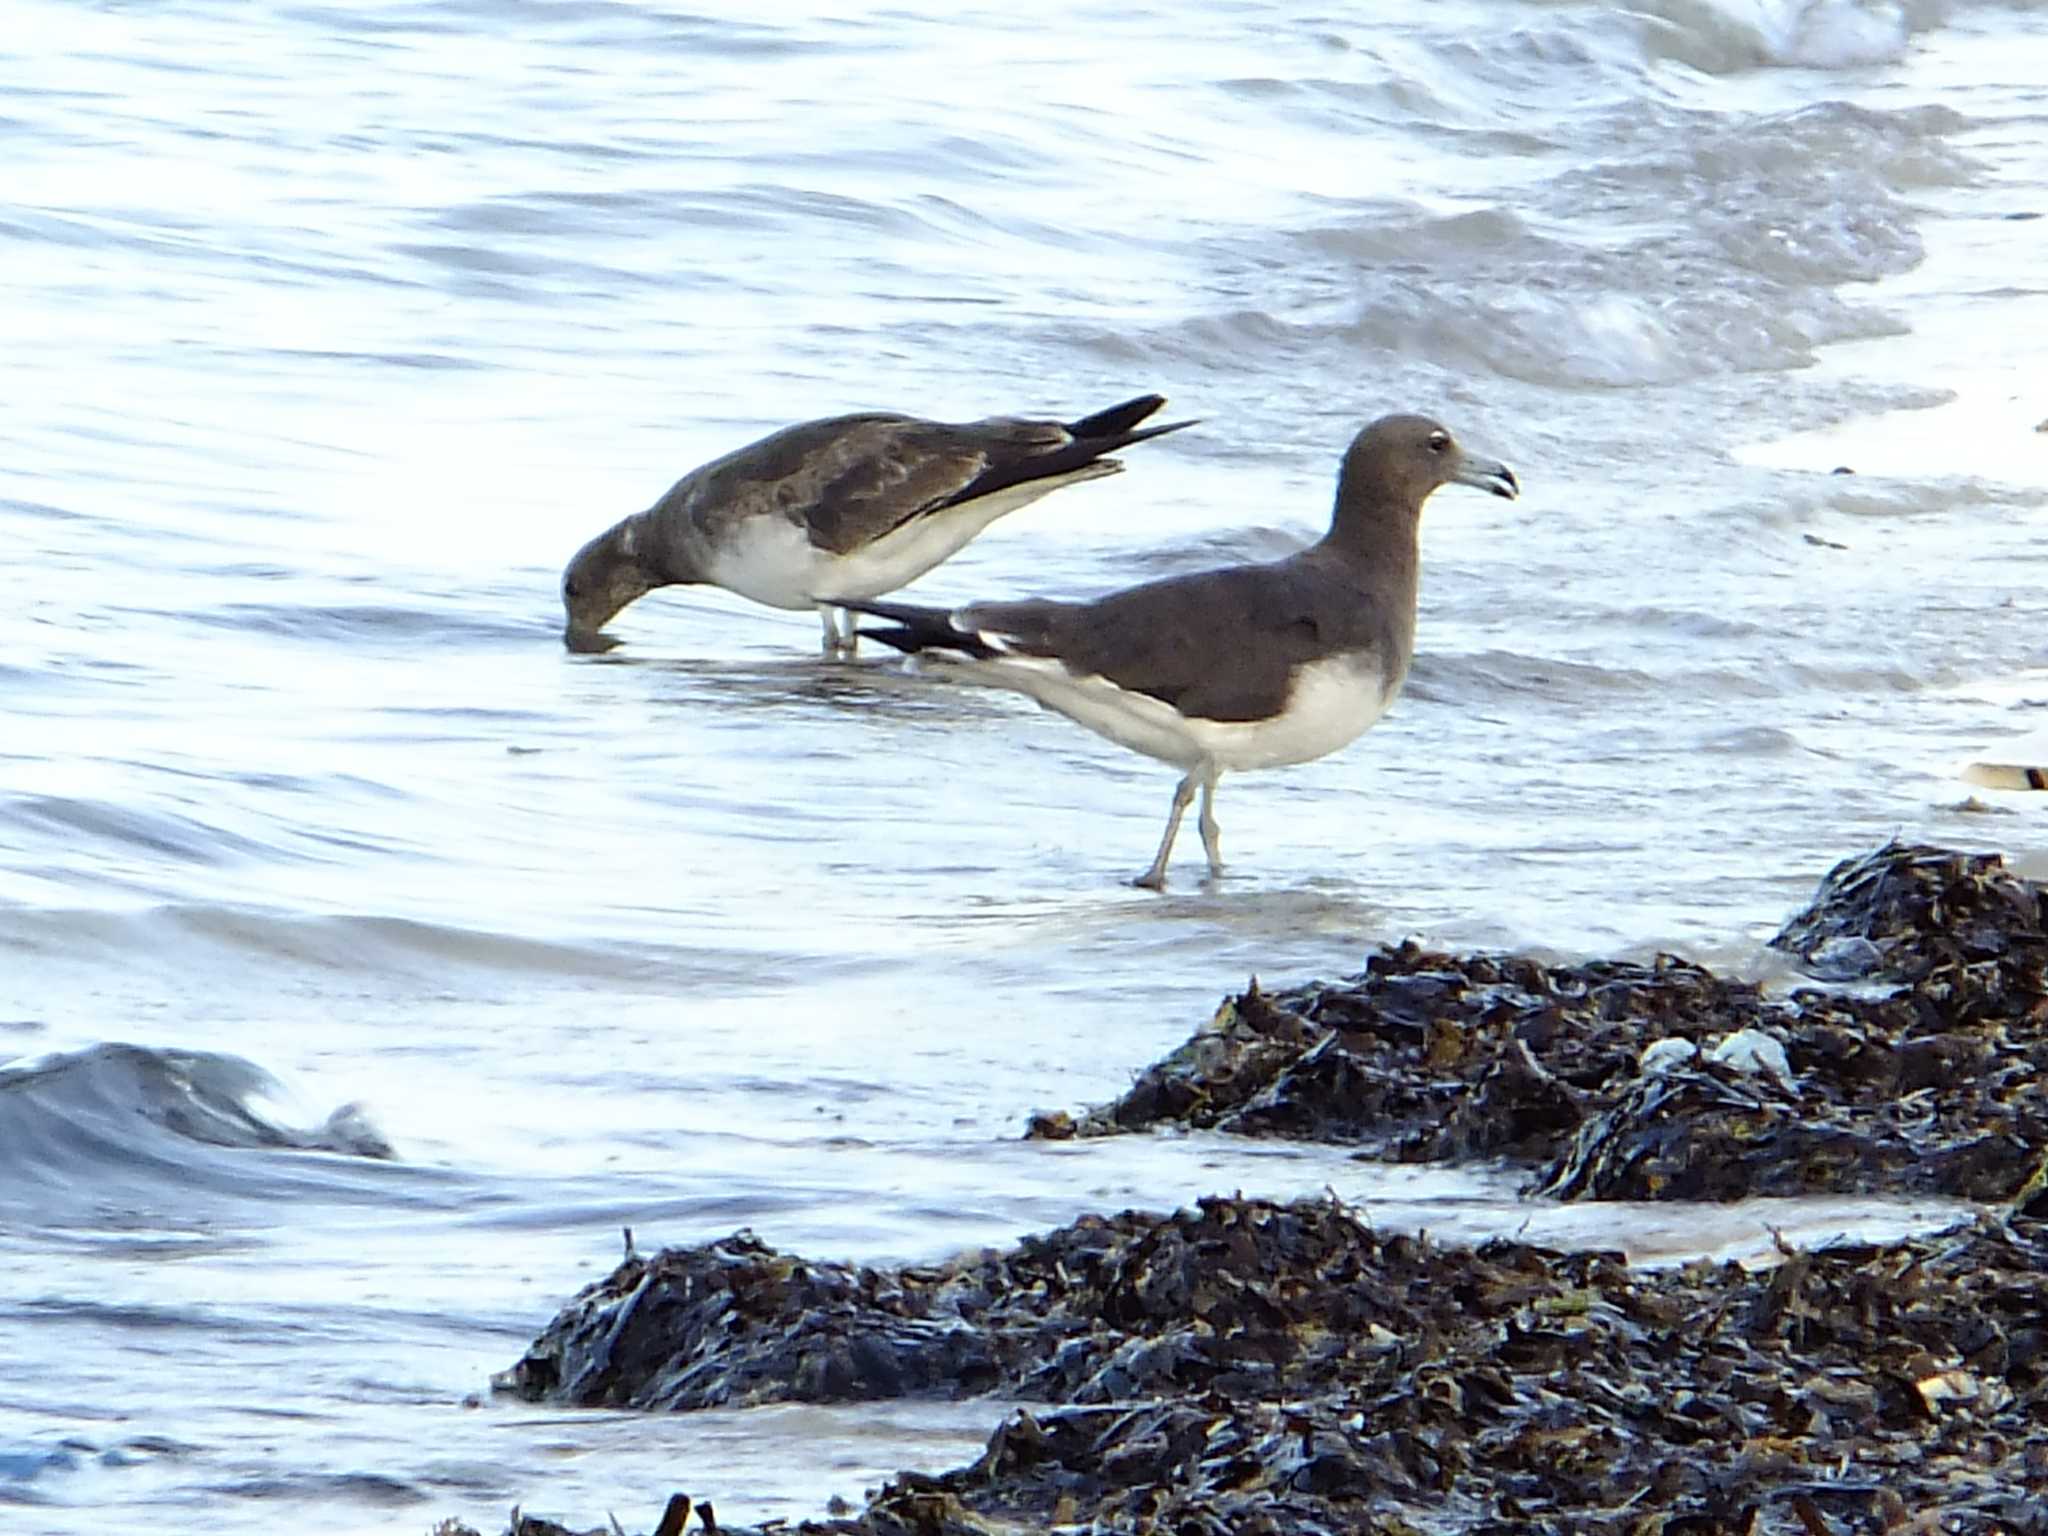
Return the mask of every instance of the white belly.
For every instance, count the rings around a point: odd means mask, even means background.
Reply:
[[[817,583],[819,563],[826,558],[812,547],[806,534],[788,519],[778,515],[749,518],[733,526],[725,539],[707,550],[700,567],[708,581],[762,604],[782,609],[808,609],[815,605],[811,593]]]
[[[823,564],[817,576],[817,599],[826,602],[841,598],[861,600],[882,596],[905,586],[951,557],[998,519],[1066,485],[1116,472],[1099,462],[1062,476],[1028,483],[914,519],[860,549],[844,555],[819,557]]]
[[[1386,690],[1378,658],[1336,659],[1308,664],[1299,671],[1285,710],[1272,720],[1256,722],[1195,722],[1192,729],[1208,743],[1210,755],[1225,769],[1236,771],[1293,765],[1323,757],[1347,745],[1375,724],[1390,705],[1397,690]]]
[[[756,516],[731,526],[720,544],[707,548],[699,565],[708,581],[762,604],[783,609],[804,609],[841,599],[865,600],[896,591],[951,557],[996,520],[1065,485],[1114,473],[1117,466],[1098,462],[1058,477],[1031,482],[913,519],[859,549],[839,556],[814,547],[805,529],[781,515]]]
[[[1328,755],[1355,739],[1374,724],[1392,701],[1376,660],[1333,659],[1309,664],[1299,671],[1285,710],[1270,719],[1250,722],[1221,722],[1185,718],[1156,698],[1123,689],[1099,677],[1076,677],[1054,660],[1008,656],[992,660],[958,663],[956,669],[977,680],[1018,691],[1126,748],[1188,770],[1208,763],[1225,772],[1294,765]]]

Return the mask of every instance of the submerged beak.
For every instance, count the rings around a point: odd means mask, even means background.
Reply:
[[[1516,499],[1519,494],[1519,483],[1513,471],[1503,462],[1468,455],[1464,455],[1456,474],[1452,477],[1454,482],[1489,492],[1505,499]]]
[[[580,629],[565,626],[562,637],[565,649],[574,654],[602,654],[620,645],[621,640],[597,630]]]

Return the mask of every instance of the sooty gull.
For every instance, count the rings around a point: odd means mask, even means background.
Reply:
[[[1212,877],[1222,871],[1213,791],[1222,772],[1304,763],[1339,749],[1371,727],[1399,693],[1412,657],[1417,609],[1420,508],[1437,487],[1457,482],[1513,499],[1520,487],[1507,465],[1470,454],[1437,422],[1415,415],[1389,415],[1360,431],[1343,458],[1329,531],[1313,546],[1278,561],[1218,569],[1148,582],[1087,603],[1040,600],[980,603],[951,611],[864,600],[847,605],[891,624],[860,631],[909,654],[928,653],[967,680],[1016,690],[1121,745],[1182,769],[1157,855],[1135,884],[1159,890],[1184,811],[1201,788],[1200,827]]]
[[[1058,488],[1117,473],[1123,465],[1106,454],[1193,423],[1139,426],[1166,402],[1149,394],[1073,422],[999,417],[956,425],[889,413],[859,413],[788,427],[691,471],[646,511],[627,517],[583,546],[563,574],[564,642],[571,650],[598,651],[616,643],[598,631],[624,607],[655,587],[687,583],[712,583],[768,606],[819,611],[827,654],[851,652],[858,642],[849,616],[842,629],[833,612],[846,600],[874,598],[909,583],[951,556],[998,518]]]

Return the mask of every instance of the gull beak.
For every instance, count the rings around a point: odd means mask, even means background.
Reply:
[[[565,649],[574,654],[603,654],[615,648],[622,643],[616,638],[600,631],[579,629],[569,627],[564,629],[562,637]]]
[[[1519,494],[1519,483],[1513,471],[1505,463],[1470,455],[1463,455],[1458,470],[1452,478],[1454,482],[1489,492],[1505,499],[1516,499]]]

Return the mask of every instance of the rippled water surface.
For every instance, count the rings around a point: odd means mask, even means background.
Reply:
[[[632,1418],[546,1413],[489,1399],[485,1383],[634,1229],[642,1247],[733,1230],[821,1256],[929,1257],[1118,1205],[1337,1188],[1389,1223],[1624,1244],[1649,1260],[1930,1217],[1853,1203],[1711,1212],[1529,1208],[1506,1173],[1373,1168],[1317,1150],[1199,1138],[1056,1146],[1015,1141],[1027,1112],[1110,1096],[1245,980],[1348,972],[1381,940],[1690,953],[1740,967],[1830,861],[1894,831],[2036,854],[2038,814],[2019,796],[1974,810],[1951,769],[1977,746],[2041,724],[2048,333],[2048,12],[2031,5],[1458,0],[1374,18],[1278,1],[926,10],[437,0],[326,8],[16,2],[0,35],[0,339],[10,390],[0,475],[0,1295],[0,1521],[9,1531],[416,1531],[451,1513],[489,1527],[507,1507],[646,1520],[677,1485],[747,1516],[804,1515],[900,1466],[958,1462],[1001,1414],[993,1403]],[[1447,490],[1428,514],[1419,659],[1401,705],[1361,743],[1307,768],[1227,781],[1218,802],[1234,873],[1207,887],[1188,848],[1163,898],[1119,885],[1150,856],[1173,776],[1020,703],[816,654],[815,622],[698,588],[658,592],[621,615],[609,656],[562,651],[554,586],[569,552],[694,464],[787,421],[855,408],[1077,414],[1150,389],[1205,423],[1009,520],[918,586],[924,596],[1073,593],[1290,547],[1316,533],[1349,434],[1385,409],[1427,408],[1522,474],[1518,504]]]

